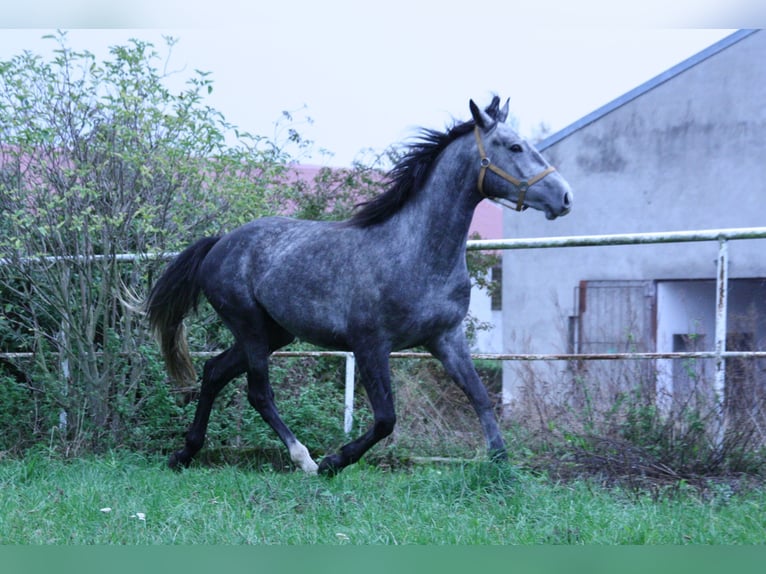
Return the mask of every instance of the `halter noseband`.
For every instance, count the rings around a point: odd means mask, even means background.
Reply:
[[[527,190],[534,184],[538,182],[556,169],[552,165],[528,180],[520,180],[509,174],[496,165],[494,165],[486,154],[478,126],[476,126],[474,132],[479,152],[481,157],[480,164],[480,170],[477,184],[479,193],[485,198],[492,200],[496,200],[498,198],[492,198],[485,194],[483,190],[483,183],[487,168],[514,186],[517,190],[519,195],[516,201],[516,211],[521,211],[524,207],[524,201]]]

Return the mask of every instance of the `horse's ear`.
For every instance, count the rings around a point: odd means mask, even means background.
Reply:
[[[497,121],[503,123],[506,121],[509,113],[509,99],[507,99],[502,109],[499,110],[497,117]]]
[[[479,108],[471,98],[469,103],[469,107],[473,118],[476,124],[481,128],[485,130],[490,128],[495,124],[495,120],[486,113]]]
[[[486,107],[484,111],[492,118],[496,120],[498,116],[500,100],[500,96],[494,95],[490,104]]]

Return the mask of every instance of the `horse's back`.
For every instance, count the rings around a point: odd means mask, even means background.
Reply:
[[[200,269],[200,276],[206,297],[224,319],[235,320],[244,319],[254,313],[266,313],[286,330],[307,340],[317,339],[317,343],[327,346],[339,346],[344,344],[340,335],[346,328],[349,293],[354,291],[349,282],[359,274],[342,272],[349,261],[349,246],[340,227],[336,223],[293,219],[285,217],[266,217],[248,223],[223,236],[208,254]],[[324,336],[327,331],[335,333],[333,337]],[[232,318],[226,316],[230,309]]]
[[[372,336],[389,341],[392,347],[403,348],[422,343],[434,330],[448,329],[461,322],[467,309],[470,287],[466,272],[432,275],[433,271],[423,262],[416,261],[414,250],[391,244],[386,235],[371,228],[362,229],[332,222],[321,222],[280,217],[269,217],[253,221],[222,237],[208,255],[202,266],[205,295],[222,316],[231,308],[241,316],[264,311],[281,327],[300,338],[322,346],[347,350],[361,337]]]
[[[278,216],[273,216],[255,220],[243,225],[223,236],[211,251],[203,264],[203,274],[212,277],[223,274],[227,278],[243,280],[280,264],[287,259],[297,256],[329,227],[327,222],[308,221]]]

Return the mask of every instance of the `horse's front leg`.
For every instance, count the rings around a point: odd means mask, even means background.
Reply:
[[[486,389],[479,377],[470,355],[470,350],[462,326],[458,327],[442,334],[425,346],[436,358],[440,360],[448,374],[464,392],[470,401],[478,416],[487,444],[490,458],[494,460],[507,460],[506,446],[498,425],[493,406]]]
[[[394,403],[391,388],[388,355],[388,349],[376,348],[355,351],[355,357],[360,373],[361,379],[367,394],[374,417],[372,426],[363,434],[353,441],[345,445],[336,453],[325,457],[319,464],[319,473],[330,475],[336,474],[345,467],[356,462],[375,444],[392,433],[396,420]]]

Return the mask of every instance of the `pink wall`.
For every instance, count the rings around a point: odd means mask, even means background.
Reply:
[[[484,199],[478,206],[474,213],[474,216],[469,231],[469,235],[478,232],[482,239],[499,239],[503,237],[502,213],[503,208],[499,205]]]

